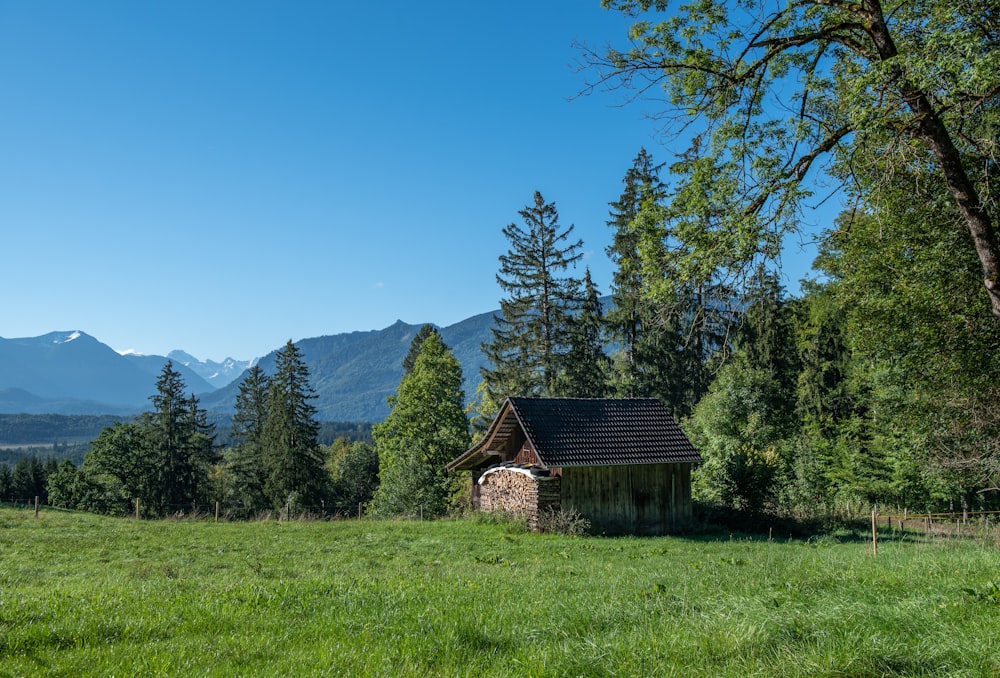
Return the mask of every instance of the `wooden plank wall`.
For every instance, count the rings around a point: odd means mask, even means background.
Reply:
[[[683,527],[691,521],[691,463],[624,466],[578,467],[563,467],[562,472],[562,506],[564,510],[575,510],[590,521],[592,533],[655,535],[670,533]]]

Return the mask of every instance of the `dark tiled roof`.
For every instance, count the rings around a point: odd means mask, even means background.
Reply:
[[[489,461],[487,449],[503,449],[503,441],[519,426],[533,446],[542,464],[549,468],[568,466],[594,466],[699,462],[701,458],[663,405],[655,399],[509,398],[501,407],[499,414],[482,440],[447,466],[451,470],[477,468]]]
[[[541,460],[547,467],[645,464],[701,461],[700,456],[662,404],[657,399],[574,399],[552,398],[511,398],[510,402],[528,437],[532,442]]]

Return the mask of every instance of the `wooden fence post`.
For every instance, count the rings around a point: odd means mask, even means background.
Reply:
[[[215,505],[215,522],[218,522],[220,510],[220,502],[216,500]]]
[[[135,502],[135,516],[138,521],[140,518],[140,499],[136,497]]]
[[[39,497],[35,495],[34,502],[34,517],[37,519],[39,515]]]
[[[872,532],[873,546],[873,555],[877,555],[877,541],[878,537],[877,530],[877,510],[872,509],[871,518]]]

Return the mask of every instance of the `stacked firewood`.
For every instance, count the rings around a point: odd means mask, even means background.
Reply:
[[[547,509],[559,510],[560,505],[560,481],[559,477],[538,473],[534,468],[514,467],[502,467],[489,470],[480,478],[480,509],[487,511],[500,511],[525,519],[532,530],[537,528],[538,514]]]

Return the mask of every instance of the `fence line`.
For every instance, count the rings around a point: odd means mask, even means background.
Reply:
[[[967,536],[980,536],[975,534],[977,526],[987,528],[998,523],[990,519],[994,516],[1000,516],[1000,510],[980,511],[921,512],[911,513],[904,509],[903,513],[882,514],[876,508],[871,511],[872,541],[872,553],[877,556],[880,522],[884,517],[886,530],[906,534],[908,527],[918,531],[921,526],[926,537],[935,534],[942,537],[962,538],[962,525],[967,526]],[[943,528],[935,530],[935,524],[954,525],[954,533],[949,533]],[[892,528],[895,519],[897,528]]]

